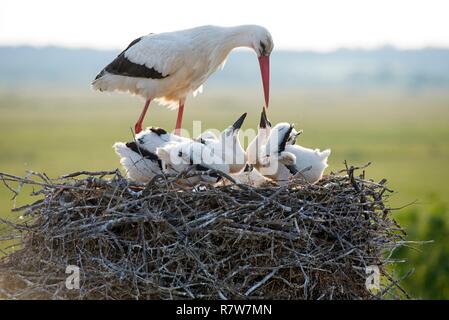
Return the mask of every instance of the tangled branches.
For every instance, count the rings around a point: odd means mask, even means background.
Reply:
[[[22,213],[22,221],[1,221],[10,228],[7,236],[0,239],[4,242],[13,239],[20,244],[20,249],[6,255],[0,260],[0,271],[21,283],[12,290],[3,289],[4,294],[16,297],[37,297],[70,299],[188,299],[192,298],[215,299],[245,298],[282,299],[372,299],[407,296],[390,274],[388,266],[394,262],[388,254],[403,242],[403,232],[391,216],[390,210],[385,203],[390,192],[383,181],[376,183],[354,174],[354,168],[346,168],[342,172],[331,174],[315,185],[301,186],[293,182],[283,187],[269,186],[261,188],[232,184],[220,187],[202,186],[187,188],[176,184],[177,177],[158,176],[145,186],[130,183],[117,171],[93,173],[81,171],[52,181],[43,174],[32,173],[25,178],[0,173],[0,178],[15,193],[15,184],[32,186],[38,189],[33,194],[42,198],[33,203],[14,210]],[[373,294],[366,289],[366,266],[377,265],[381,273],[381,289]],[[81,274],[79,290],[68,290],[65,286],[67,265],[79,266]]]

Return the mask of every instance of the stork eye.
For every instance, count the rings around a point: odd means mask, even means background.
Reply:
[[[178,153],[178,157],[182,157],[183,155],[182,151],[179,151]]]
[[[261,54],[262,55],[264,56],[267,55],[267,51],[266,48],[267,48],[266,44],[261,41],[260,40]]]

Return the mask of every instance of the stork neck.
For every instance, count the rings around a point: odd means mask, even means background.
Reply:
[[[225,48],[228,52],[235,48],[242,47],[253,48],[252,37],[251,38],[252,32],[252,26],[246,25],[242,25],[244,26],[239,26],[227,28],[225,34],[225,38],[223,42],[225,46]]]
[[[260,143],[264,143],[267,139],[270,133],[270,130],[266,128],[259,128],[258,135],[259,136],[257,136],[260,142]]]

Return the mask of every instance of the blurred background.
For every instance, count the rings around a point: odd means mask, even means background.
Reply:
[[[352,165],[372,164],[367,170],[367,176],[378,181],[385,177],[396,192],[391,199],[391,207],[402,208],[393,215],[407,231],[408,240],[433,240],[433,243],[405,247],[395,252],[395,257],[403,261],[396,270],[399,277],[413,271],[402,283],[414,298],[449,298],[449,168],[449,36],[448,3],[442,0],[410,1],[259,1],[163,1],[31,1],[16,0],[0,2],[0,171],[22,176],[29,170],[44,172],[51,177],[79,170],[104,170],[119,167],[119,162],[111,147],[114,142],[131,140],[131,129],[142,108],[143,100],[124,94],[92,92],[90,83],[97,73],[134,39],[147,33],[169,31],[206,24],[224,25],[261,24],[271,31],[275,44],[271,65],[271,97],[269,115],[272,122],[290,121],[305,130],[298,143],[313,148],[332,148],[329,171],[341,170],[345,159]],[[184,127],[190,128],[193,120],[201,120],[204,128],[224,128],[244,112],[249,112],[244,128],[256,128],[263,99],[259,68],[254,52],[242,49],[232,52],[223,71],[215,73],[205,85],[203,94],[189,100],[184,115]],[[173,129],[177,113],[152,103],[145,124]],[[12,217],[11,209],[14,204],[6,187],[0,185],[0,217]],[[30,199],[23,195],[16,204],[27,203]]]

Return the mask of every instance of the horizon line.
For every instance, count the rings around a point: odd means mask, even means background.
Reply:
[[[275,47],[275,51],[280,52],[309,52],[326,54],[341,51],[376,51],[381,50],[404,51],[436,50],[449,50],[449,46],[430,45],[426,45],[418,47],[401,47],[386,43],[386,44],[375,46],[341,46],[328,49],[300,48],[295,49],[295,48],[282,47],[277,49]],[[42,45],[21,43],[23,44],[16,44],[0,43],[0,48],[22,48],[45,49],[54,48],[72,50],[87,50],[108,52],[115,51],[119,52],[123,50],[123,48],[102,48],[91,46],[70,46],[59,44],[48,44]],[[247,48],[237,48],[234,50],[243,51],[252,50]]]

